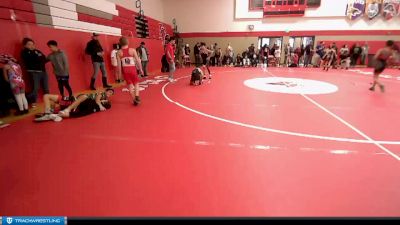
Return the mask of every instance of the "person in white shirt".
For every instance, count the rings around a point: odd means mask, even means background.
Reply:
[[[276,64],[279,68],[281,57],[281,51],[279,46],[276,46],[274,54],[276,59]]]
[[[226,65],[228,65],[229,66],[232,62],[233,64],[233,49],[230,44],[231,43],[229,43],[226,49],[225,57],[226,61],[225,59]]]
[[[113,50],[111,52],[111,64],[112,64],[115,75],[116,83],[121,83],[123,81],[121,73],[120,65],[118,64],[117,57],[117,53],[119,49],[119,44],[113,44]]]
[[[350,51],[347,45],[342,45],[344,46],[340,49],[340,53],[341,65],[340,65],[342,69],[349,69],[350,65]]]
[[[369,47],[367,43],[364,43],[366,44],[362,47],[361,60],[362,65],[366,65],[368,57],[369,51]]]

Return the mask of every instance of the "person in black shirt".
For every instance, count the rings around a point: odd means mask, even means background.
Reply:
[[[351,53],[352,53],[351,58],[351,65],[352,67],[356,66],[358,59],[359,59],[362,52],[362,50],[361,46],[357,43],[353,46]]]
[[[304,61],[304,67],[309,67],[307,66],[311,63],[312,55],[313,45],[314,44],[310,43],[306,46],[305,50]]]
[[[255,54],[256,54],[255,48],[254,44],[250,44],[252,45],[248,48],[249,52],[249,58],[251,55],[251,57]]]
[[[103,49],[98,39],[99,34],[93,33],[92,40],[88,42],[85,50],[86,54],[90,55],[93,65],[93,73],[90,85],[90,89],[92,90],[96,90],[95,85],[96,78],[98,74],[99,70],[101,70],[102,74],[102,80],[103,86],[104,88],[108,88],[112,87],[107,83],[107,73],[105,67],[104,58],[103,60],[104,53]]]
[[[36,100],[37,102],[39,88],[41,83],[43,90],[44,94],[49,94],[48,75],[45,66],[47,62],[46,56],[39,50],[35,48],[35,44],[33,40],[29,38],[24,38],[22,43],[24,47],[21,53],[22,62],[27,72],[29,77],[33,80],[33,92],[28,95],[28,99],[32,99],[32,107],[36,107]]]
[[[196,45],[194,47],[195,64],[197,66],[201,65],[200,47],[201,47],[200,43],[196,43]]]

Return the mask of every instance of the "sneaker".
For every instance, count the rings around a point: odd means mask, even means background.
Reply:
[[[4,128],[10,125],[11,124],[7,124],[2,121],[0,121],[0,129],[3,128]]]
[[[65,110],[61,111],[58,113],[58,116],[63,117],[69,117],[70,113],[69,111]],[[54,115],[53,113],[52,115]]]
[[[18,111],[20,110],[16,111],[14,115],[16,116],[20,116],[25,114],[24,111]]]
[[[37,104],[36,103],[32,103],[31,107],[34,108],[38,107],[37,106]]]
[[[134,101],[133,102],[134,106],[138,106],[139,105],[141,101],[139,97],[136,97]]]
[[[41,122],[48,121],[52,120],[51,115],[52,114],[46,114],[41,117],[35,119],[34,121],[37,122]]]
[[[380,89],[383,94],[385,91],[385,89],[384,85],[380,85]]]
[[[50,114],[50,119],[54,121],[55,122],[61,122],[63,120],[62,117],[61,117],[56,114]]]
[[[376,88],[372,87],[368,89],[371,91],[375,91],[375,89]]]

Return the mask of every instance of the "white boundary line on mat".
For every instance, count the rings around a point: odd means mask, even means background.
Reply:
[[[333,141],[354,143],[369,144],[373,144],[377,146],[393,157],[400,161],[400,157],[395,154],[383,146],[381,145],[400,145],[400,141],[378,141],[374,140],[358,130],[353,126],[352,127],[356,129],[355,131],[366,139],[359,139],[345,138],[326,136],[317,135],[301,133],[263,127],[255,125],[248,124],[227,119],[205,113],[191,108],[171,99],[165,92],[166,87],[172,83],[169,82],[164,84],[162,88],[162,93],[165,99],[181,108],[186,110],[208,118],[227,123],[248,128],[269,132],[287,135],[308,138],[323,140]],[[302,96],[314,104],[314,101],[306,96]],[[177,81],[191,76],[185,76],[176,79]],[[342,119],[341,123],[342,122],[348,123]],[[317,103],[319,106],[323,107]],[[330,112],[330,111],[326,109],[327,111]],[[335,115],[330,113],[328,114]]]

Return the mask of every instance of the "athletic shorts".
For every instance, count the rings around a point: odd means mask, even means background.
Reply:
[[[139,78],[137,72],[136,67],[130,67],[132,68],[123,68],[122,73],[123,71],[125,82],[126,80],[126,84],[131,85],[129,84],[137,85],[135,84],[139,83]],[[125,71],[123,70],[125,69]]]
[[[386,61],[382,60],[376,60],[375,63],[375,67],[374,72],[376,73],[380,73],[384,71],[386,67]]]
[[[169,72],[175,72],[176,69],[175,64],[174,62],[170,63],[169,61]]]

